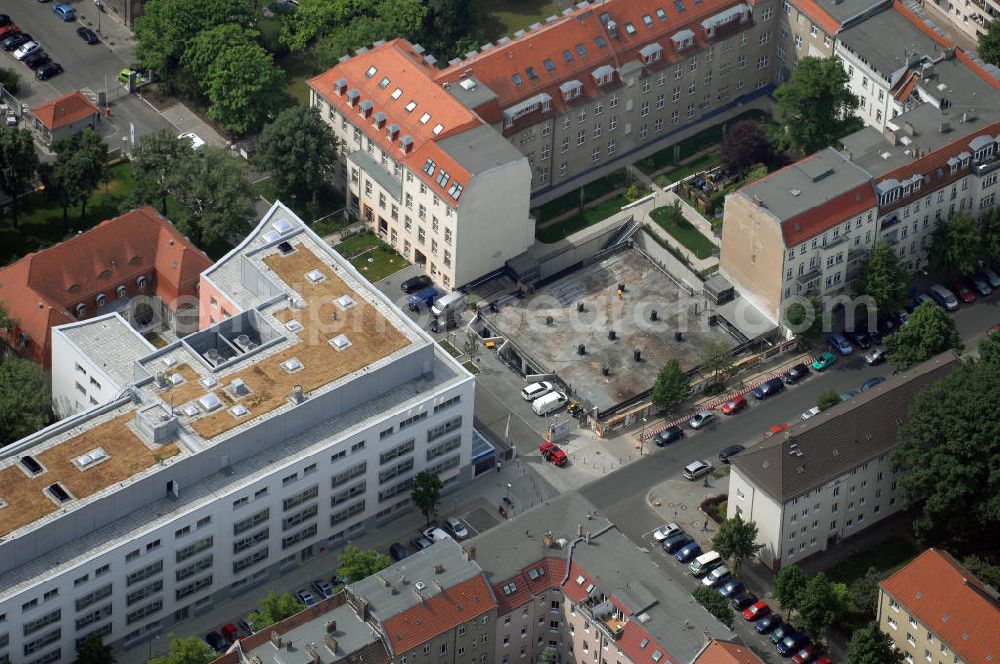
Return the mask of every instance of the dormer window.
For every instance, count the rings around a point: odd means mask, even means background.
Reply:
[[[647,27],[653,27],[653,21],[650,15],[647,14],[642,17],[644,22]]]
[[[380,128],[387,122],[387,116],[384,112],[380,111],[374,114],[372,123],[375,128]]]
[[[694,33],[689,29],[683,29],[674,34],[671,38],[675,51],[679,52],[694,45]]]
[[[338,96],[342,96],[346,90],[347,86],[347,80],[342,78],[336,81],[334,85],[334,91]]]
[[[387,135],[390,141],[395,140],[398,135],[400,129],[398,124],[393,123],[388,126],[387,131]]]
[[[609,65],[604,65],[592,71],[592,75],[596,84],[599,86],[605,85],[611,82],[614,74],[614,69]]]
[[[582,84],[577,80],[573,80],[562,83],[559,87],[565,101],[569,101],[579,97],[582,93]]]
[[[661,8],[657,8],[655,12],[658,20],[662,21],[666,20],[666,16],[665,11]]]
[[[347,93],[347,100],[350,106],[353,107],[357,105],[360,99],[360,91],[356,88],[351,88]]]
[[[369,117],[373,109],[373,104],[370,100],[366,99],[360,103],[358,111],[362,117]]]
[[[662,56],[662,48],[658,43],[654,42],[643,47],[639,52],[644,64],[649,65],[661,60]]]
[[[523,80],[520,74],[521,73],[514,73],[511,78],[515,86],[521,86],[523,82]]]
[[[573,61],[573,56],[571,52],[567,49],[563,51],[563,57],[565,61],[565,62],[569,63]]]
[[[400,149],[404,154],[408,154],[412,149],[413,145],[413,141],[412,137],[408,134],[403,136],[400,140]]]
[[[583,57],[587,56],[587,52],[585,47],[582,43],[578,43],[575,47],[576,52],[578,56]]]
[[[527,76],[530,80],[534,80],[538,78],[537,74],[533,67],[527,67],[525,71]]]

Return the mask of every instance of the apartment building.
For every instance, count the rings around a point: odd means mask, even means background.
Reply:
[[[0,270],[0,299],[16,325],[1,338],[19,354],[46,366],[51,366],[52,328],[118,311],[139,331],[167,326],[182,334],[196,329],[197,319],[194,309],[198,296],[199,273],[211,265],[210,259],[176,230],[171,223],[150,207],[143,207],[102,223],[59,244],[28,255]]]
[[[166,631],[174,624],[283,573],[319,552],[408,508],[413,474],[425,469],[438,474],[449,489],[471,478],[473,378],[288,209],[276,203],[244,242],[200,276],[200,293],[207,323],[201,330],[137,359],[125,358],[133,376],[119,397],[61,421],[1,450],[0,468],[0,656],[24,664],[71,661],[79,641],[95,634],[126,650]],[[228,315],[211,323],[226,302]]]
[[[891,637],[897,649],[904,653],[908,663],[927,662],[933,664],[969,664],[994,661],[1000,654],[1000,598],[996,590],[978,579],[946,552],[930,548],[880,584],[877,614],[879,628]]]
[[[897,513],[902,506],[891,454],[896,445],[898,431],[918,393],[953,370],[960,360],[949,351],[896,376],[836,407],[790,427],[784,434],[751,447],[731,460],[727,519],[738,514],[745,520],[757,522],[760,560],[774,571],[815,555]]]
[[[993,0],[932,0],[920,5],[931,18],[940,22],[948,28],[954,28],[971,41],[977,42],[980,35],[986,33],[992,23],[1000,14],[1000,4]]]

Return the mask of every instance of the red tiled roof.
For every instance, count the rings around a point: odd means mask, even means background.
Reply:
[[[663,645],[652,640],[649,634],[637,620],[630,620],[625,623],[623,632],[616,644],[629,658],[633,662],[640,662],[654,664],[657,660],[653,660],[653,654],[658,650],[663,656],[658,661],[678,662]]]
[[[533,594],[529,587],[527,579],[520,573],[494,585],[493,590],[494,595],[497,599],[497,609],[498,615],[503,615],[531,601]],[[514,583],[514,590],[510,593],[505,588]]]
[[[484,613],[497,606],[489,587],[482,575],[478,575],[445,590],[417,605],[384,621],[384,630],[393,652],[397,654],[403,653],[451,629]]]
[[[990,661],[1000,660],[1000,604],[994,599],[988,598],[983,584],[946,553],[932,548],[928,550],[879,585],[911,614],[933,632],[962,660],[971,664],[986,664]]]
[[[157,294],[172,308],[180,295],[194,296],[199,274],[211,265],[210,259],[179,233],[174,226],[150,207],[143,207],[102,223],[55,246],[28,255],[9,266],[0,269],[0,299],[18,324],[18,330],[26,333],[34,343],[31,354],[37,361],[49,365],[50,327],[77,320],[73,312],[78,302],[87,305],[87,318],[96,311],[95,296],[102,292],[109,301],[117,299],[116,286],[125,285],[129,295],[137,294],[136,279],[142,275],[155,275],[153,282]]]
[[[826,33],[831,36],[836,35],[840,28],[840,23],[819,6],[814,0],[790,0],[790,3],[798,9]]]
[[[745,645],[725,641],[715,640],[709,644],[693,662],[693,664],[764,664],[762,660]]]
[[[35,116],[50,130],[54,130],[64,126],[72,124],[82,119],[99,114],[99,109],[85,96],[78,89],[56,99],[51,100],[32,110]]]
[[[786,247],[792,247],[833,227],[847,219],[877,206],[877,200],[871,183],[866,182],[830,200],[782,222],[781,227]]]
[[[436,141],[482,124],[481,120],[432,79],[435,71],[423,61],[421,55],[415,51],[413,45],[401,39],[397,39],[356,56],[309,80],[308,84],[325,100],[353,122],[372,124],[375,113],[386,113],[387,120],[380,130],[370,132],[382,150],[393,155],[397,161],[405,163],[447,203],[454,206],[455,200],[447,191],[456,181],[464,186],[468,184],[469,173],[437,146]],[[434,160],[438,169],[444,169],[452,176],[442,188],[432,176],[424,172],[424,165],[429,158]],[[335,84],[340,79],[347,80],[346,92],[356,88],[359,93],[357,104],[352,107],[346,96],[335,93]],[[413,138],[413,145],[408,156],[400,151],[400,139],[407,135]],[[359,114],[360,103],[369,100],[373,107],[366,119]],[[401,129],[395,140],[389,140],[386,128],[395,123]],[[416,103],[410,112],[405,109],[411,103]],[[424,122],[420,122],[426,113],[431,117]],[[435,134],[438,124],[442,128]]]

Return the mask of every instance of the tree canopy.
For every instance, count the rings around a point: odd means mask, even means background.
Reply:
[[[721,339],[711,339],[705,345],[699,359],[699,369],[702,376],[711,373],[713,382],[725,379],[725,375],[732,367],[735,361],[730,343]]]
[[[712,615],[727,627],[732,628],[734,616],[732,608],[727,598],[721,596],[716,589],[699,584],[693,593],[694,598]]]
[[[329,187],[337,159],[337,140],[331,128],[322,119],[318,109],[304,106],[295,106],[280,113],[273,122],[265,126],[253,156],[255,166],[270,173],[279,196],[286,197],[297,196],[301,201],[315,200],[319,193]]]
[[[839,392],[835,388],[830,388],[820,393],[818,396],[816,404],[821,411],[824,411],[842,402]]]
[[[773,149],[770,138],[752,118],[733,123],[728,129],[724,137],[721,152],[723,160],[729,173],[741,176],[756,164],[769,164],[773,158]]]
[[[934,270],[968,275],[978,270],[978,260],[982,247],[982,234],[977,222],[969,213],[960,212],[950,216],[946,222],[939,222],[932,233],[930,247],[928,251],[929,264]]]
[[[795,564],[784,566],[775,576],[773,583],[773,592],[782,607],[789,615],[801,605],[802,595],[807,585],[808,579],[803,571]]]
[[[982,234],[981,247],[982,253],[988,260],[995,261],[1000,261],[1000,208],[993,207],[981,220],[981,230]]]
[[[358,581],[390,566],[393,562],[389,557],[374,550],[364,550],[352,545],[347,545],[337,558],[341,565],[337,570],[338,577],[354,581]]]
[[[272,55],[255,42],[243,41],[219,50],[217,55],[202,76],[202,87],[209,101],[208,115],[229,130],[238,134],[243,134],[258,128],[275,115],[282,105],[284,92],[284,72],[274,64]]]
[[[910,316],[907,323],[896,332],[885,339],[888,359],[902,372],[947,350],[962,351],[963,345],[953,318],[941,307],[933,302],[924,302],[915,309]]]
[[[259,610],[250,614],[248,618],[250,624],[255,632],[291,616],[306,608],[305,606],[289,593],[279,595],[272,591],[260,600]]]
[[[651,399],[655,407],[666,413],[673,413],[690,391],[690,379],[680,366],[679,362],[672,357],[661,368],[656,378],[651,391]]]
[[[809,296],[805,302],[799,301],[793,302],[785,311],[785,322],[789,329],[803,346],[813,346],[823,335],[823,326],[822,303],[817,296]]]
[[[181,164],[196,157],[189,144],[171,132],[165,130],[142,136],[131,154],[132,172],[136,188],[128,207],[138,204],[147,204],[158,205],[162,216],[168,216],[167,199],[174,187],[174,180],[181,169]]]
[[[874,300],[878,314],[885,315],[899,311],[906,304],[910,278],[910,274],[902,264],[896,251],[886,242],[878,241],[863,262],[854,284],[855,295],[868,296]]]
[[[51,399],[47,381],[40,365],[12,354],[0,355],[0,446],[5,446],[45,427],[51,420]]]
[[[1000,66],[1000,24],[996,21],[992,21],[985,33],[980,33],[978,39],[978,54],[981,59],[986,62],[995,65]]]
[[[77,649],[76,658],[73,664],[116,664],[116,659],[113,654],[113,650],[111,646],[103,643],[101,638],[97,636],[92,636],[85,639]]]
[[[56,142],[52,147],[56,154],[56,161],[40,164],[39,175],[45,186],[45,194],[62,206],[64,233],[69,233],[68,210],[72,205],[81,205],[80,216],[86,215],[86,206],[94,190],[105,178],[107,171],[107,146],[96,131],[88,128],[82,132]]]
[[[756,523],[752,521],[743,521],[740,514],[736,513],[733,517],[722,522],[717,532],[712,539],[713,546],[720,555],[730,561],[732,570],[735,575],[739,574],[743,564],[754,556],[763,548],[763,544],[756,542],[758,531]]]
[[[845,615],[849,609],[850,593],[845,584],[832,584],[822,571],[810,577],[798,598],[798,611],[799,615],[797,626],[816,635],[824,635],[836,621]]]
[[[877,622],[871,622],[863,627],[854,631],[847,648],[847,664],[902,664],[906,661],[905,654],[895,648],[891,637],[880,630]]]
[[[13,226],[17,230],[19,210],[18,205],[19,197],[24,194],[31,184],[39,165],[39,159],[35,150],[31,132],[26,129],[3,127],[0,130],[0,191],[10,197]]]
[[[411,493],[411,500],[421,511],[425,517],[428,526],[432,517],[436,515],[440,502],[443,483],[436,474],[425,470],[415,476]]]
[[[923,541],[940,541],[974,539],[1000,528],[1000,476],[993,467],[1000,456],[1000,420],[991,415],[1000,411],[1000,334],[993,334],[981,343],[980,360],[963,363],[943,379],[925,389],[918,395],[898,433],[893,462],[899,469],[899,483],[904,507],[919,507],[913,525],[915,535]]]
[[[182,638],[172,636],[169,650],[166,655],[150,659],[148,664],[207,664],[216,658],[216,654],[199,636],[193,636]]]
[[[832,57],[824,59],[808,56],[798,60],[791,81],[779,87],[774,94],[780,119],[784,127],[784,137],[792,148],[808,153],[827,147],[846,134],[858,127],[860,123],[853,117],[853,111],[859,106],[859,100],[849,89],[847,75],[839,59]]]

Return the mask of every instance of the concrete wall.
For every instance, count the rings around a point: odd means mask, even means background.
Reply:
[[[758,556],[764,564],[776,570],[781,565],[782,506],[770,496],[757,488],[753,482],[743,476],[736,466],[732,466],[729,479],[727,518],[731,518],[739,513],[744,521],[755,521],[758,528],[757,542],[764,545]]]
[[[649,231],[644,229],[634,234],[632,239],[636,246],[668,273],[682,281],[697,293],[701,292],[703,285],[702,279],[692,270],[662,246],[651,236]]]
[[[765,207],[758,206],[746,196],[736,193],[726,197],[720,263],[720,273],[734,285],[738,292],[754,304],[773,320],[778,320],[781,301],[784,258],[784,242],[779,223]]]

